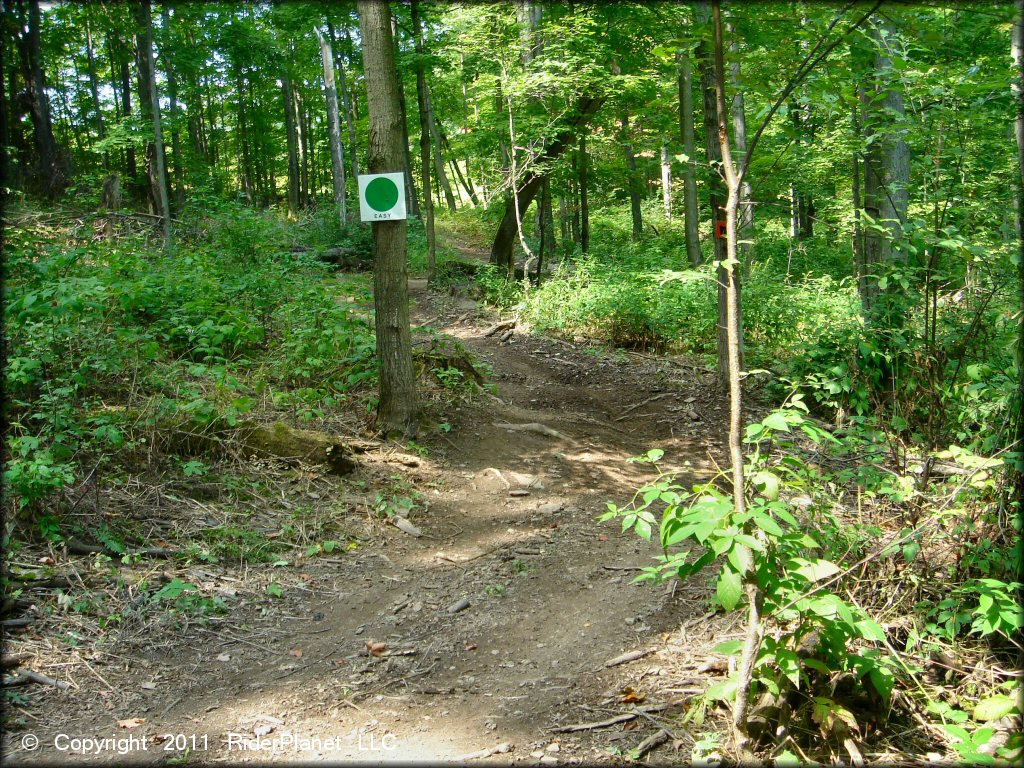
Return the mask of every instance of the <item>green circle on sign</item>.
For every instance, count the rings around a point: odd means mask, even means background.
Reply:
[[[373,179],[365,188],[365,197],[367,204],[376,211],[384,212],[393,208],[399,199],[399,191],[397,186],[391,179],[384,177]]]

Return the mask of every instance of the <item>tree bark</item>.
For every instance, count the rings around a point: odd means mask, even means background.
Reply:
[[[378,420],[384,431],[411,434],[416,432],[417,408],[412,362],[409,318],[406,255],[406,222],[402,221],[373,222],[375,266],[374,278],[375,328],[379,366],[379,389]],[[369,169],[371,173],[399,172],[403,170],[403,129],[389,3],[378,0],[359,0],[358,5],[369,116],[368,149]]]
[[[680,51],[678,59],[679,70],[678,79],[680,118],[680,129],[685,159],[683,169],[684,221],[685,238],[687,258],[693,267],[699,267],[703,262],[698,233],[699,220],[695,165],[694,108],[692,89],[692,69],[689,50]]]
[[[725,209],[727,254],[726,277],[728,348],[728,387],[730,399],[729,446],[733,485],[733,503],[735,514],[741,517],[745,512],[745,493],[744,458],[742,448],[742,393],[740,377],[741,372],[742,328],[738,275],[740,266],[738,209],[741,197],[743,174],[737,174],[729,143],[725,89],[725,72],[720,0],[713,0],[714,70],[718,138],[728,193]],[[762,598],[755,573],[752,567],[746,574],[742,574],[748,603],[748,624],[738,676],[733,722],[738,749],[746,762],[754,759],[747,718],[751,680],[763,632],[760,614]]]
[[[672,217],[672,187],[671,166],[669,155],[668,147],[666,143],[662,143],[661,150],[661,176],[663,205],[666,221],[671,223]]]
[[[91,94],[95,105],[97,133],[99,141],[103,142],[105,138],[105,127],[103,118],[102,107],[99,96],[99,86],[91,27],[87,17],[86,24],[86,43],[88,70]],[[104,150],[102,164],[104,169],[109,168],[110,162],[109,152]]]
[[[530,169],[518,184],[515,197],[518,201],[518,214],[513,205],[508,205],[492,242],[490,263],[507,268],[511,272],[513,265],[513,247],[516,236],[516,219],[524,214],[540,189],[542,175]],[[577,133],[598,110],[605,101],[604,97],[581,97],[577,102],[568,126],[561,131],[547,145],[539,158],[545,167],[562,155],[574,142]]]
[[[431,192],[431,142],[428,116],[426,74],[423,58],[424,48],[418,0],[411,0],[411,12],[416,51],[418,55],[416,70],[417,95],[420,129],[420,157],[424,198],[425,225],[428,249],[427,262],[428,284],[434,281],[436,269],[436,246],[433,203]]]
[[[160,113],[159,96],[156,85],[153,58],[152,20],[150,0],[139,0],[136,10],[136,19],[142,33],[138,40],[139,45],[140,103],[144,103],[148,97],[150,117],[154,132],[154,139],[151,148],[147,147],[147,158],[151,163],[149,174],[155,203],[157,208],[155,212],[162,217],[162,227],[165,248],[171,248],[172,242],[171,215],[169,201],[168,182]]]
[[[641,196],[636,161],[629,135],[629,113],[624,110],[620,119],[620,134],[626,161],[628,189],[630,199],[632,226],[632,239],[637,242],[642,237],[643,227],[641,207]]]
[[[167,83],[171,124],[171,145],[173,161],[173,172],[175,192],[175,209],[179,211],[183,208],[185,200],[183,159],[180,143],[180,133],[178,123],[178,107],[177,74],[172,65],[172,56],[165,57],[165,72],[167,79]],[[163,5],[161,13],[165,34],[170,35],[171,20],[168,5]]]
[[[330,45],[325,39],[318,28],[316,32],[321,48],[328,118],[332,171],[332,186],[335,205],[337,206],[340,225],[343,231],[347,225],[346,188],[344,150],[341,134],[340,118],[333,62],[333,53]]]
[[[41,13],[38,0],[29,0],[28,32],[23,41],[27,47],[25,81],[28,87],[29,107],[38,162],[33,176],[35,185],[43,195],[52,199],[60,195],[67,186],[67,169],[54,136],[49,99],[46,90],[46,81],[40,46]]]
[[[578,181],[580,205],[580,219],[579,240],[582,253],[589,253],[590,231],[588,187],[588,169],[589,160],[586,142],[587,132],[585,128],[580,132],[579,143],[579,172]]]
[[[294,116],[294,124],[296,132],[299,166],[299,206],[306,209],[309,205],[309,152],[308,131],[306,125],[301,92],[297,84],[293,80],[292,85]]]
[[[354,94],[350,95],[347,76],[343,60],[338,48],[333,26],[328,22],[329,39],[336,58],[337,70],[337,79],[341,84],[342,105],[344,110],[348,136],[353,178],[357,178],[359,174],[359,168],[351,99],[354,98]]]
[[[704,114],[705,146],[710,170],[708,176],[709,198],[713,227],[712,234],[714,246],[713,260],[719,264],[716,271],[718,319],[717,326],[717,381],[722,390],[729,390],[729,374],[728,285],[739,276],[729,274],[724,264],[727,258],[727,247],[725,209],[726,196],[721,173],[722,163],[721,145],[718,139],[719,118],[716,98],[716,79],[713,55],[706,40],[702,40],[698,47],[698,58],[701,64]],[[696,6],[699,27],[707,29],[710,24],[710,8],[705,0]],[[735,286],[739,291],[738,281]]]
[[[861,167],[859,150],[855,147],[851,154],[852,166],[852,200],[853,210],[852,249],[854,264],[854,271],[857,281],[859,295],[863,298],[868,294],[868,273],[865,259],[864,242],[861,219],[861,210],[863,205],[861,187]],[[861,140],[861,127],[856,103],[853,103],[851,111],[852,131],[855,143],[859,144]]]
[[[442,144],[433,112],[429,86],[426,90],[426,103],[427,119],[434,149],[434,163],[438,182],[444,194],[446,203],[453,213],[456,209],[456,201],[448,178],[445,172],[442,151]]]
[[[730,80],[735,92],[731,104],[735,146],[738,161],[742,166],[747,152],[747,135],[744,93],[739,87],[741,76],[738,42],[734,35],[730,41],[729,48],[734,57],[729,66]],[[754,256],[754,216],[751,183],[744,178],[740,186],[738,231],[742,268],[742,275],[748,276]],[[728,26],[730,35],[734,34],[730,25]]]
[[[295,126],[294,101],[292,91],[292,83],[289,75],[286,71],[282,76],[282,91],[284,107],[286,136],[288,159],[288,211],[289,217],[294,219],[297,215],[299,204],[300,173],[299,168],[297,132]]]
[[[873,65],[875,86],[862,92],[862,117],[866,138],[870,140],[864,159],[864,210],[877,226],[867,226],[865,233],[864,257],[867,272],[875,272],[881,265],[896,261],[906,261],[906,252],[893,247],[893,242],[901,236],[908,210],[909,148],[899,134],[897,125],[905,115],[903,96],[899,87],[888,82],[891,76],[892,62],[886,51],[887,42],[896,33],[891,21],[879,18],[872,30],[875,49]],[[865,311],[873,309],[878,292],[877,281],[869,281],[870,285],[862,300]]]
[[[1016,106],[1015,133],[1018,153],[1019,179],[1019,193],[1024,199],[1024,0],[1017,0],[1012,39],[1012,56],[1015,67],[1014,75],[1016,82],[1015,95]],[[1017,354],[1018,358],[1018,371],[1024,370],[1024,205],[1018,207],[1017,223],[1019,244],[1018,261],[1018,306],[1021,318],[1018,330]],[[1020,451],[1024,445],[1024,376],[1018,376],[1016,424],[1015,434],[1016,450]],[[1024,472],[1017,471],[1015,481],[1015,493],[1019,515],[1024,506]],[[1024,565],[1018,564],[1018,580],[1024,572]]]

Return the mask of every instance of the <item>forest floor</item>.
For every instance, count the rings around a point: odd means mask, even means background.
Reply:
[[[709,584],[701,581],[655,587],[630,583],[638,568],[650,565],[659,548],[598,519],[608,501],[626,504],[635,489],[654,476],[651,466],[626,461],[655,447],[665,450],[663,467],[678,470],[683,484],[710,476],[724,457],[724,404],[709,373],[684,362],[522,334],[484,336],[497,317],[471,300],[428,292],[424,281],[412,280],[413,322],[457,340],[492,370],[498,396],[486,394],[441,406],[437,415],[451,430],[431,432],[405,448],[381,443],[359,455],[360,469],[344,479],[309,474],[282,494],[278,513],[285,519],[297,498],[357,495],[383,477],[399,477],[417,500],[408,518],[423,534],[417,538],[372,516],[349,521],[361,530],[359,547],[327,557],[297,557],[292,564],[206,563],[172,574],[230,599],[230,613],[204,621],[167,620],[87,650],[36,634],[11,634],[8,650],[35,653],[39,671],[72,683],[67,692],[33,686],[31,707],[21,710],[23,727],[3,736],[8,764],[229,761],[472,762],[555,764],[626,762],[639,746],[651,763],[675,764],[688,759],[703,730],[724,730],[724,722],[680,725],[680,716],[713,676],[726,674],[726,659],[710,651],[717,642],[741,636],[740,614],[715,615],[708,608]],[[617,723],[560,733],[564,727],[617,718]],[[539,423],[553,432],[507,428]],[[269,582],[282,585],[281,596],[267,595]],[[634,651],[636,659],[607,664]],[[175,566],[155,563],[153,574]]]

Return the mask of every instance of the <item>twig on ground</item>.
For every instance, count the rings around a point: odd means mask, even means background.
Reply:
[[[656,649],[650,647],[650,649],[631,651],[615,657],[605,662],[604,667],[610,668],[643,658],[656,652]]]
[[[648,398],[641,402],[635,404],[624,410],[622,414],[614,419],[614,421],[620,421],[628,417],[631,412],[640,408],[652,402],[675,393],[669,392],[661,393]]]

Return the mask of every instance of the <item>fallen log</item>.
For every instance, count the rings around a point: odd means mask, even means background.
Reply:
[[[342,475],[350,473],[358,466],[351,457],[349,448],[330,434],[295,428],[281,421],[270,424],[238,420],[233,426],[221,417],[206,423],[184,418],[160,420],[155,426],[155,439],[162,449],[186,456],[217,454],[234,445],[246,454],[292,462],[327,465],[332,473]]]
[[[71,554],[87,555],[94,554],[104,554],[116,557],[129,556],[169,558],[179,554],[175,551],[157,547],[130,549],[120,552],[103,545],[90,545],[75,539],[71,539],[66,542],[66,549]]]
[[[30,683],[36,683],[54,687],[60,690],[67,690],[72,686],[68,683],[30,670],[20,670],[16,675],[3,677],[2,684],[3,687],[9,687],[23,685]]]

